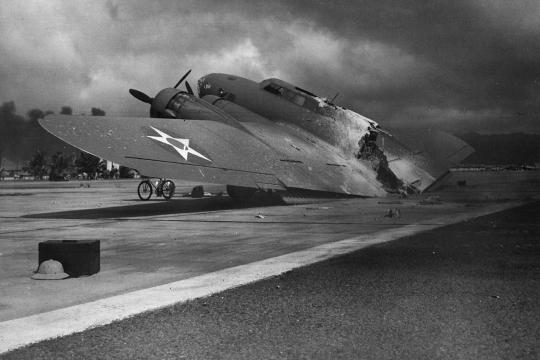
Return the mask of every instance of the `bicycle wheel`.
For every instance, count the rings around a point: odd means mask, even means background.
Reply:
[[[137,191],[139,198],[144,201],[149,200],[152,194],[152,186],[149,180],[144,180],[139,183]]]
[[[175,189],[175,184],[171,180],[167,180],[163,182],[162,187],[162,191],[163,197],[167,200],[169,200],[174,195]]]

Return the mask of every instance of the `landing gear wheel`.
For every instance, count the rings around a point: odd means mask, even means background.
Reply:
[[[139,183],[137,191],[139,198],[144,201],[149,200],[152,194],[152,186],[149,180],[144,180]]]
[[[174,195],[175,189],[175,184],[171,180],[167,180],[163,182],[162,187],[162,194],[165,199],[168,200]]]

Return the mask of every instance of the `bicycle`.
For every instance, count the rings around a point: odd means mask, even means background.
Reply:
[[[155,180],[149,179],[145,179],[140,182],[138,186],[137,191],[139,198],[144,201],[149,200],[154,192],[157,197],[163,196],[167,201],[174,195],[175,189],[175,185],[173,181],[164,179],[159,179]]]

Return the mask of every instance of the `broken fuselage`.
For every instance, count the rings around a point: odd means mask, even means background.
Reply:
[[[376,122],[355,112],[337,105],[308,91],[281,80],[272,78],[257,82],[237,76],[225,74],[209,74],[198,81],[198,99],[191,97],[187,94],[177,93],[165,106],[167,114],[172,117],[195,119],[213,119],[217,117],[229,123],[240,123],[257,136],[257,126],[269,122],[293,129],[303,134],[306,139],[312,143],[323,142],[333,147],[349,164],[357,162],[375,171],[371,181],[380,183],[386,191],[410,190],[410,176],[401,178],[390,168],[385,154],[377,145],[377,137],[380,132],[380,127]],[[413,170],[415,184],[420,185],[422,180],[427,183],[432,181],[432,177],[409,162],[402,169]],[[346,166],[343,161],[337,160],[335,166]],[[300,147],[291,141],[290,145],[300,151]],[[265,137],[260,132],[258,138]],[[364,177],[366,171],[362,168]]]
[[[198,82],[198,97],[173,88],[163,89],[154,99],[151,109],[151,116],[185,119],[216,120],[241,129],[273,148],[281,152],[280,162],[302,164],[302,153],[310,149],[302,143],[306,142],[333,155],[334,159],[325,165],[334,167],[337,172],[358,174],[365,179],[365,186],[356,181],[344,182],[339,192],[357,194],[368,193],[381,195],[389,191],[422,191],[438,177],[444,166],[438,159],[437,167],[430,166],[429,156],[422,152],[409,149],[396,141],[374,121],[355,112],[337,105],[308,91],[281,80],[272,78],[257,82],[234,75],[214,73],[202,77]],[[284,184],[289,188],[305,182],[308,177],[291,178]],[[317,171],[308,166],[309,172]]]

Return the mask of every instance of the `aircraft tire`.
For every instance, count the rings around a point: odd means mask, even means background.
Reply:
[[[252,199],[257,190],[257,189],[253,188],[227,185],[226,189],[229,196],[235,200],[240,201],[244,201]]]
[[[152,185],[149,180],[144,180],[139,183],[137,190],[138,195],[140,199],[144,201],[149,200],[152,194]]]
[[[175,186],[174,182],[170,180],[167,180],[163,182],[162,187],[162,191],[163,197],[167,200],[171,199],[173,197],[175,190]]]

